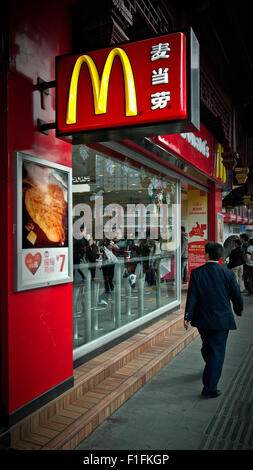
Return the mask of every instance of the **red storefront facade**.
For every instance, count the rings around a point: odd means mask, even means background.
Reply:
[[[39,11],[35,2],[27,2],[26,8],[17,2],[9,2],[9,62],[5,69],[5,81],[6,106],[1,117],[1,127],[4,134],[5,149],[2,154],[1,171],[1,227],[6,227],[1,232],[2,259],[1,268],[1,377],[3,413],[11,423],[13,413],[60,384],[63,388],[68,387],[73,383],[72,336],[72,283],[47,288],[41,296],[41,289],[14,293],[15,262],[14,247],[15,226],[14,221],[15,153],[21,150],[44,159],[71,167],[71,146],[56,138],[53,132],[47,136],[37,132],[37,118],[49,121],[54,120],[54,91],[42,96],[36,88],[37,78],[41,75],[45,81],[54,79],[54,56],[69,51],[71,47],[71,31],[67,16],[71,2],[65,2],[64,13],[61,7],[63,2],[53,2],[50,6],[50,16],[46,10]]]
[[[4,70],[1,74],[2,89],[1,124],[1,184],[0,189],[1,211],[0,215],[2,258],[0,269],[1,299],[1,398],[4,421],[10,425],[45,402],[73,385],[73,303],[72,282],[21,292],[15,292],[14,283],[16,272],[16,256],[14,251],[16,231],[14,210],[15,206],[15,187],[16,183],[15,162],[17,151],[45,160],[72,168],[72,145],[56,137],[54,129],[46,135],[38,131],[37,119],[47,122],[55,122],[55,89],[51,88],[48,95],[39,91],[37,85],[38,76],[48,82],[55,80],[55,56],[72,53],[71,30],[71,10],[72,0],[48,2],[39,10],[36,2],[27,1],[25,6],[13,0],[9,2],[8,31],[6,31],[6,40],[9,45],[9,55],[5,59]],[[185,157],[194,169],[194,175],[189,172],[188,179],[205,186],[209,190],[208,219],[210,240],[216,240],[217,212],[222,213],[222,201],[221,194],[222,180],[215,176],[213,160],[210,167],[200,167],[194,157]],[[179,178],[185,176],[185,172],[154,153],[130,141],[122,141],[124,145],[175,171]],[[169,151],[180,160],[185,158],[171,143]],[[157,138],[152,141],[162,147],[162,142]],[[175,135],[172,139],[176,145],[177,139]]]

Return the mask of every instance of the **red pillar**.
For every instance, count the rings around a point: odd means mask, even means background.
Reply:
[[[4,424],[11,425],[46,402],[73,385],[72,291],[72,283],[58,285],[19,292],[15,292],[13,281],[16,269],[15,239],[16,235],[15,200],[16,175],[14,162],[18,151],[56,163],[72,167],[72,146],[56,138],[54,130],[47,135],[39,133],[37,127],[37,118],[52,123],[55,118],[55,91],[51,89],[50,94],[42,97],[36,88],[37,78],[41,77],[46,81],[55,80],[54,65],[55,56],[71,51],[70,21],[66,4],[63,11],[63,1],[50,2],[50,15],[47,8],[40,9],[37,2],[29,2],[29,8],[25,8],[15,0],[11,0],[9,12],[9,56],[6,60],[5,70],[0,72],[0,154],[0,243],[1,249],[0,280],[1,388],[1,406]],[[72,2],[67,0],[64,4]]]
[[[214,185],[213,184],[210,188],[209,195],[209,241],[217,241],[217,213],[222,213],[222,192],[221,188]]]

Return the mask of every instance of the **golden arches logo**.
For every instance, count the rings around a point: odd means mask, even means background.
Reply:
[[[226,169],[222,161],[222,154],[224,150],[220,143],[217,145],[216,162],[216,167],[215,176],[220,179],[222,179],[223,183],[226,183]]]
[[[125,51],[120,48],[114,48],[108,55],[103,70],[101,80],[95,63],[91,57],[87,55],[83,55],[78,58],[74,66],[71,78],[67,108],[66,120],[66,124],[75,124],[77,120],[76,114],[77,102],[77,93],[79,77],[82,65],[86,63],[88,67],[92,85],[94,105],[94,110],[96,115],[107,113],[108,90],[111,71],[115,57],[118,56],[121,62],[124,80],[125,98],[125,112],[126,116],[136,116],[138,112],[137,109],[137,102],[135,84],[133,73],[130,61]]]

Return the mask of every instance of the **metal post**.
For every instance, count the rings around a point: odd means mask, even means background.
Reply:
[[[138,317],[142,317],[143,316],[144,308],[144,289],[145,277],[143,271],[143,263],[141,260],[140,265],[140,271],[138,279]]]
[[[86,342],[92,341],[91,340],[91,274],[89,269],[85,268],[83,271],[85,276],[85,281],[84,296],[83,300],[84,304],[84,308],[85,316],[84,314],[85,322],[85,338]]]
[[[115,281],[115,285],[114,290],[115,294],[114,311],[115,326],[116,328],[120,327],[121,323],[121,267],[120,263],[116,263],[115,266],[115,276],[114,274]]]
[[[161,296],[161,292],[160,275],[160,269],[161,257],[157,258],[157,263],[156,280],[156,308],[159,308],[160,306]]]
[[[104,307],[100,307],[98,306],[99,298],[99,286],[100,288],[99,281],[98,281],[94,279],[92,283],[93,301],[93,308],[92,306],[93,312],[93,329],[96,331],[104,329],[98,325],[98,312],[99,310],[103,310],[105,309]]]
[[[126,277],[125,284],[125,290],[126,308],[126,312],[127,316],[131,316],[131,288],[128,277],[127,279]]]
[[[81,318],[83,311],[83,301],[82,296],[83,284],[80,282],[76,283],[74,283],[73,288],[73,339],[76,341],[83,339],[83,338],[79,336],[78,329],[78,319]],[[76,272],[77,268],[75,265],[74,267],[74,279],[76,279]],[[78,269],[80,269],[80,266],[78,265]],[[81,297],[81,302],[80,299],[80,295]]]
[[[78,334],[78,323],[77,325],[78,320],[81,316],[81,310],[77,310],[77,303],[81,287],[78,285],[74,285],[73,305],[73,338],[74,340],[78,340],[79,339]]]

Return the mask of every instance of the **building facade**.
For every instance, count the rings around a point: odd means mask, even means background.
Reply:
[[[55,57],[146,37],[173,31],[178,23],[163,1],[159,7],[159,21],[156,25],[152,1],[146,11],[141,2],[103,2],[104,8],[97,12],[91,8],[87,15],[81,3],[70,0],[47,2],[40,9],[37,3],[27,0],[24,4],[11,0],[5,22],[1,78],[1,229],[2,262],[0,267],[1,297],[1,401],[3,423],[10,425],[73,385],[73,368],[92,352],[140,326],[179,306],[181,301],[181,225],[185,226],[188,237],[188,271],[203,263],[203,246],[208,239],[222,241],[222,192],[226,179],[226,170],[221,159],[225,144],[231,142],[228,106],[222,94],[215,93],[220,112],[220,125],[207,107],[206,93],[213,90],[203,70],[200,92],[201,102],[201,126],[199,131],[170,135],[158,135],[141,139],[86,143],[70,143],[58,138],[52,126],[43,127],[43,123],[55,123]],[[59,223],[54,219],[45,229],[38,214],[41,209],[35,182],[45,183],[45,171],[49,188],[61,188],[61,209],[64,214],[63,235],[58,239],[48,233]],[[36,281],[42,261],[42,252],[46,254],[43,262],[44,277]],[[47,206],[56,202],[50,198]],[[22,274],[22,262],[27,275]],[[35,181],[31,175],[37,170]]]

